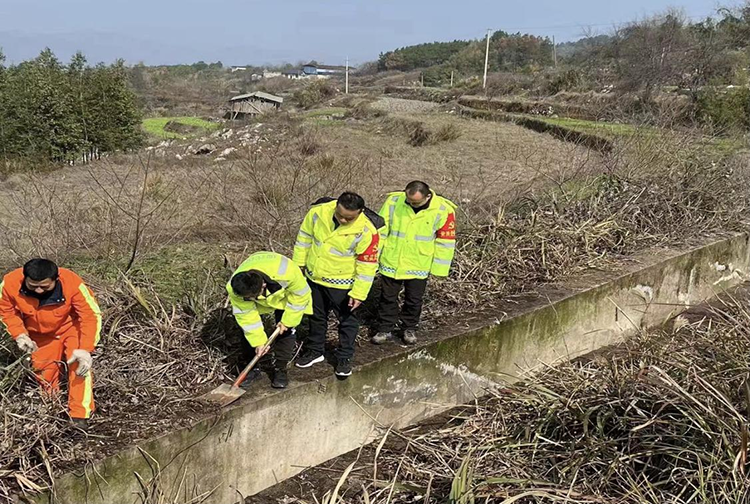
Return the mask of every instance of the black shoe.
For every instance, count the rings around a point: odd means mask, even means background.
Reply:
[[[240,384],[240,388],[248,388],[251,386],[252,382],[256,380],[262,376],[262,371],[255,366],[248,374],[244,381]]]
[[[289,382],[288,379],[287,372],[285,368],[281,368],[279,369],[274,369],[273,374],[272,387],[276,389],[282,389],[287,388]]]
[[[88,419],[82,418],[73,418],[72,417],[71,422],[75,428],[85,431],[88,431],[89,423]]]
[[[335,374],[338,378],[343,380],[351,376],[352,372],[352,368],[351,359],[338,359],[335,370]]]
[[[371,340],[373,344],[380,345],[385,344],[385,343],[393,340],[393,332],[379,332],[373,336]]]
[[[317,363],[323,362],[325,359],[323,355],[318,354],[314,352],[305,352],[297,361],[295,365],[300,368],[308,368]]]

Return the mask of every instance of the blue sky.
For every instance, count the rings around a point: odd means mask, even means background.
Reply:
[[[480,38],[488,28],[555,36],[559,42],[579,38],[588,28],[602,34],[613,26],[674,7],[681,8],[689,16],[696,18],[714,13],[719,3],[706,0],[637,0],[619,1],[593,0],[530,0],[522,1],[476,0],[381,0],[375,1],[353,0],[202,0],[0,0],[0,46],[10,62],[35,57],[44,46],[49,46],[64,60],[77,50],[83,51],[90,61],[110,61],[121,56],[131,63],[168,64],[221,60],[225,65],[295,62],[312,59],[331,64],[340,64],[348,56],[356,63],[376,59],[379,52],[410,44],[439,40]]]

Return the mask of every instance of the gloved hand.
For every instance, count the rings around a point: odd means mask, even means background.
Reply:
[[[38,350],[38,345],[25,333],[18,336],[15,340],[19,349],[23,352],[28,353],[32,353]]]
[[[78,367],[76,371],[76,375],[83,377],[89,372],[92,366],[93,360],[92,356],[88,351],[81,349],[77,349],[72,352],[72,356],[67,362],[68,366],[78,361]]]

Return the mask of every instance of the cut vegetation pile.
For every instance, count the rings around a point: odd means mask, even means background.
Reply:
[[[477,502],[530,503],[574,502],[579,503],[676,503],[699,502],[730,503],[748,502],[748,426],[750,422],[750,317],[746,299],[726,301],[706,316],[677,317],[676,332],[661,331],[637,336],[621,346],[580,361],[562,364],[537,376],[532,383],[514,385],[456,413],[447,425],[419,434],[388,433],[376,451],[368,448],[339,493],[345,503],[380,503],[447,502],[465,504]]]
[[[139,439],[145,439],[172,429],[188,425],[196,418],[212,410],[213,406],[192,400],[196,391],[223,382],[226,368],[220,353],[207,349],[202,342],[199,318],[181,309],[160,304],[153,295],[124,280],[123,289],[111,290],[96,289],[104,311],[104,331],[95,359],[94,375],[98,415],[93,418],[87,435],[71,425],[67,419],[67,405],[59,398],[46,397],[34,383],[27,358],[19,356],[14,343],[7,337],[0,338],[0,410],[4,419],[0,441],[0,502],[11,502],[12,493],[46,490],[51,475],[66,469],[80,468],[89,460],[98,459]],[[142,475],[145,485],[151,475]],[[194,309],[200,303],[193,299]]]

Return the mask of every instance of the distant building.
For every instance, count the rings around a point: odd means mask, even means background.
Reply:
[[[282,73],[283,76],[292,79],[324,79],[339,75],[344,75],[346,71],[346,66],[340,66],[320,65],[312,62],[305,65],[300,69],[294,69]]]
[[[282,76],[282,72],[271,72],[273,71],[264,70],[263,73],[263,78],[268,79],[273,78],[280,77]]]
[[[247,67],[238,66],[234,66],[232,67],[231,68],[231,72],[234,73],[240,71],[246,71],[247,69]]]
[[[225,118],[233,120],[240,119],[278,110],[283,103],[284,98],[267,93],[257,91],[255,92],[236,96],[230,99],[228,109],[225,114]]]
[[[290,79],[297,79],[304,78],[307,76],[301,71],[303,70],[298,70],[294,69],[296,70],[290,70],[283,72],[282,73],[283,76]]]
[[[340,66],[320,65],[312,62],[303,66],[302,71],[306,76],[316,76],[319,78],[324,78],[336,75],[344,75],[346,71],[346,66]]]

